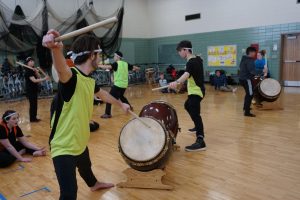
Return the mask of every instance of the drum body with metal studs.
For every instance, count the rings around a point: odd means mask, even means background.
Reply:
[[[149,116],[154,118],[162,122],[166,128],[167,130],[171,131],[171,135],[174,140],[175,143],[177,135],[177,134],[179,130],[179,127],[177,114],[175,108],[170,104],[164,101],[160,100],[156,100],[151,102],[142,108],[142,109],[139,115],[140,117],[144,117]]]

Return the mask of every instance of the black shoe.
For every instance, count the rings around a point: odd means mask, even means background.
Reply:
[[[29,121],[32,122],[40,122],[42,120],[40,119],[36,119],[38,118],[31,120]]]
[[[90,130],[90,132],[93,132],[99,129],[100,126],[99,123],[96,122],[91,120],[89,124]]]
[[[196,132],[196,128],[195,127],[191,129],[188,129],[188,131],[194,133],[192,132]]]
[[[251,113],[244,113],[244,116],[251,117],[255,117],[257,116]]]
[[[197,139],[197,141],[193,144],[189,146],[187,146],[185,147],[185,151],[191,152],[198,151],[202,151],[206,150],[206,145],[203,139]]]

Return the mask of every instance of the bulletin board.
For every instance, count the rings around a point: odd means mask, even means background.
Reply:
[[[232,67],[236,66],[237,60],[237,46],[235,45],[224,45],[222,46],[208,46],[207,50],[208,54],[208,66],[213,67]]]

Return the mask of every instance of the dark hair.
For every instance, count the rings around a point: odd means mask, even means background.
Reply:
[[[160,72],[159,75],[164,75],[164,72]]]
[[[258,52],[263,56],[265,56],[266,52],[266,50],[262,50]]]
[[[116,51],[115,54],[116,54],[121,58],[123,58],[123,56],[122,52],[118,51]]]
[[[9,110],[5,111],[5,112],[2,116],[2,120],[5,124],[11,117],[12,116],[8,116],[14,113],[16,113],[16,111],[12,110]]]
[[[84,34],[86,35],[79,36],[73,43],[71,47],[71,51],[75,52],[73,53],[78,53],[86,51],[90,51],[92,53],[85,54],[81,56],[79,56],[74,60],[74,64],[79,65],[86,62],[91,55],[92,55],[93,51],[99,49],[100,43],[101,43],[99,39],[95,36],[88,34]]]
[[[179,51],[184,48],[190,48],[189,51],[191,54],[192,52],[191,47],[192,49],[192,43],[191,42],[187,40],[184,40],[180,42],[177,44],[176,50]]]
[[[250,46],[250,48],[249,46],[246,50],[246,54],[249,55],[251,51],[252,52],[256,52],[257,51],[256,48]]]

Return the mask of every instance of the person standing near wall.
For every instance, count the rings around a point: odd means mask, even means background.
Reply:
[[[169,86],[171,88],[176,88],[178,84],[183,84],[187,79],[188,83],[187,86],[188,94],[188,98],[185,103],[184,106],[194,123],[194,128],[189,130],[195,132],[197,137],[195,143],[189,146],[186,146],[185,149],[187,151],[201,151],[206,150],[206,145],[204,141],[204,131],[202,118],[200,114],[200,110],[201,108],[200,104],[203,99],[205,95],[204,79],[203,64],[203,60],[198,56],[192,55],[192,45],[190,41],[185,40],[180,42],[177,46],[177,51],[181,58],[187,59],[186,68],[184,74],[180,78],[175,81],[170,83]]]
[[[111,65],[98,65],[100,68],[105,69],[113,70],[114,74],[114,84],[110,90],[110,94],[117,99],[119,99],[124,103],[129,104],[132,110],[132,107],[127,99],[124,95],[126,90],[128,86],[128,73],[129,69],[134,71],[139,70],[139,67],[134,66],[128,63],[123,60],[123,55],[120,51],[116,51],[114,55],[114,60],[115,62]],[[106,103],[106,107],[105,112],[101,117],[102,118],[110,118],[112,117],[111,112],[111,105],[110,103]]]
[[[25,61],[25,64],[33,68],[33,70],[29,69],[26,68],[25,74],[26,90],[26,95],[29,101],[29,108],[30,122],[38,122],[41,120],[37,118],[38,100],[38,84],[49,79],[49,77],[47,76],[43,78],[41,78],[39,73],[37,69],[35,68],[34,67],[34,61],[32,57],[27,57]]]
[[[251,100],[252,102],[253,96],[253,87],[252,80],[253,78],[256,74],[254,61],[256,53],[256,49],[253,47],[248,47],[246,51],[246,55],[243,56],[241,60],[239,68],[240,68],[239,80],[240,84],[244,87],[245,93],[243,111],[244,109],[244,116],[251,117],[255,117],[255,115],[250,112]]]

